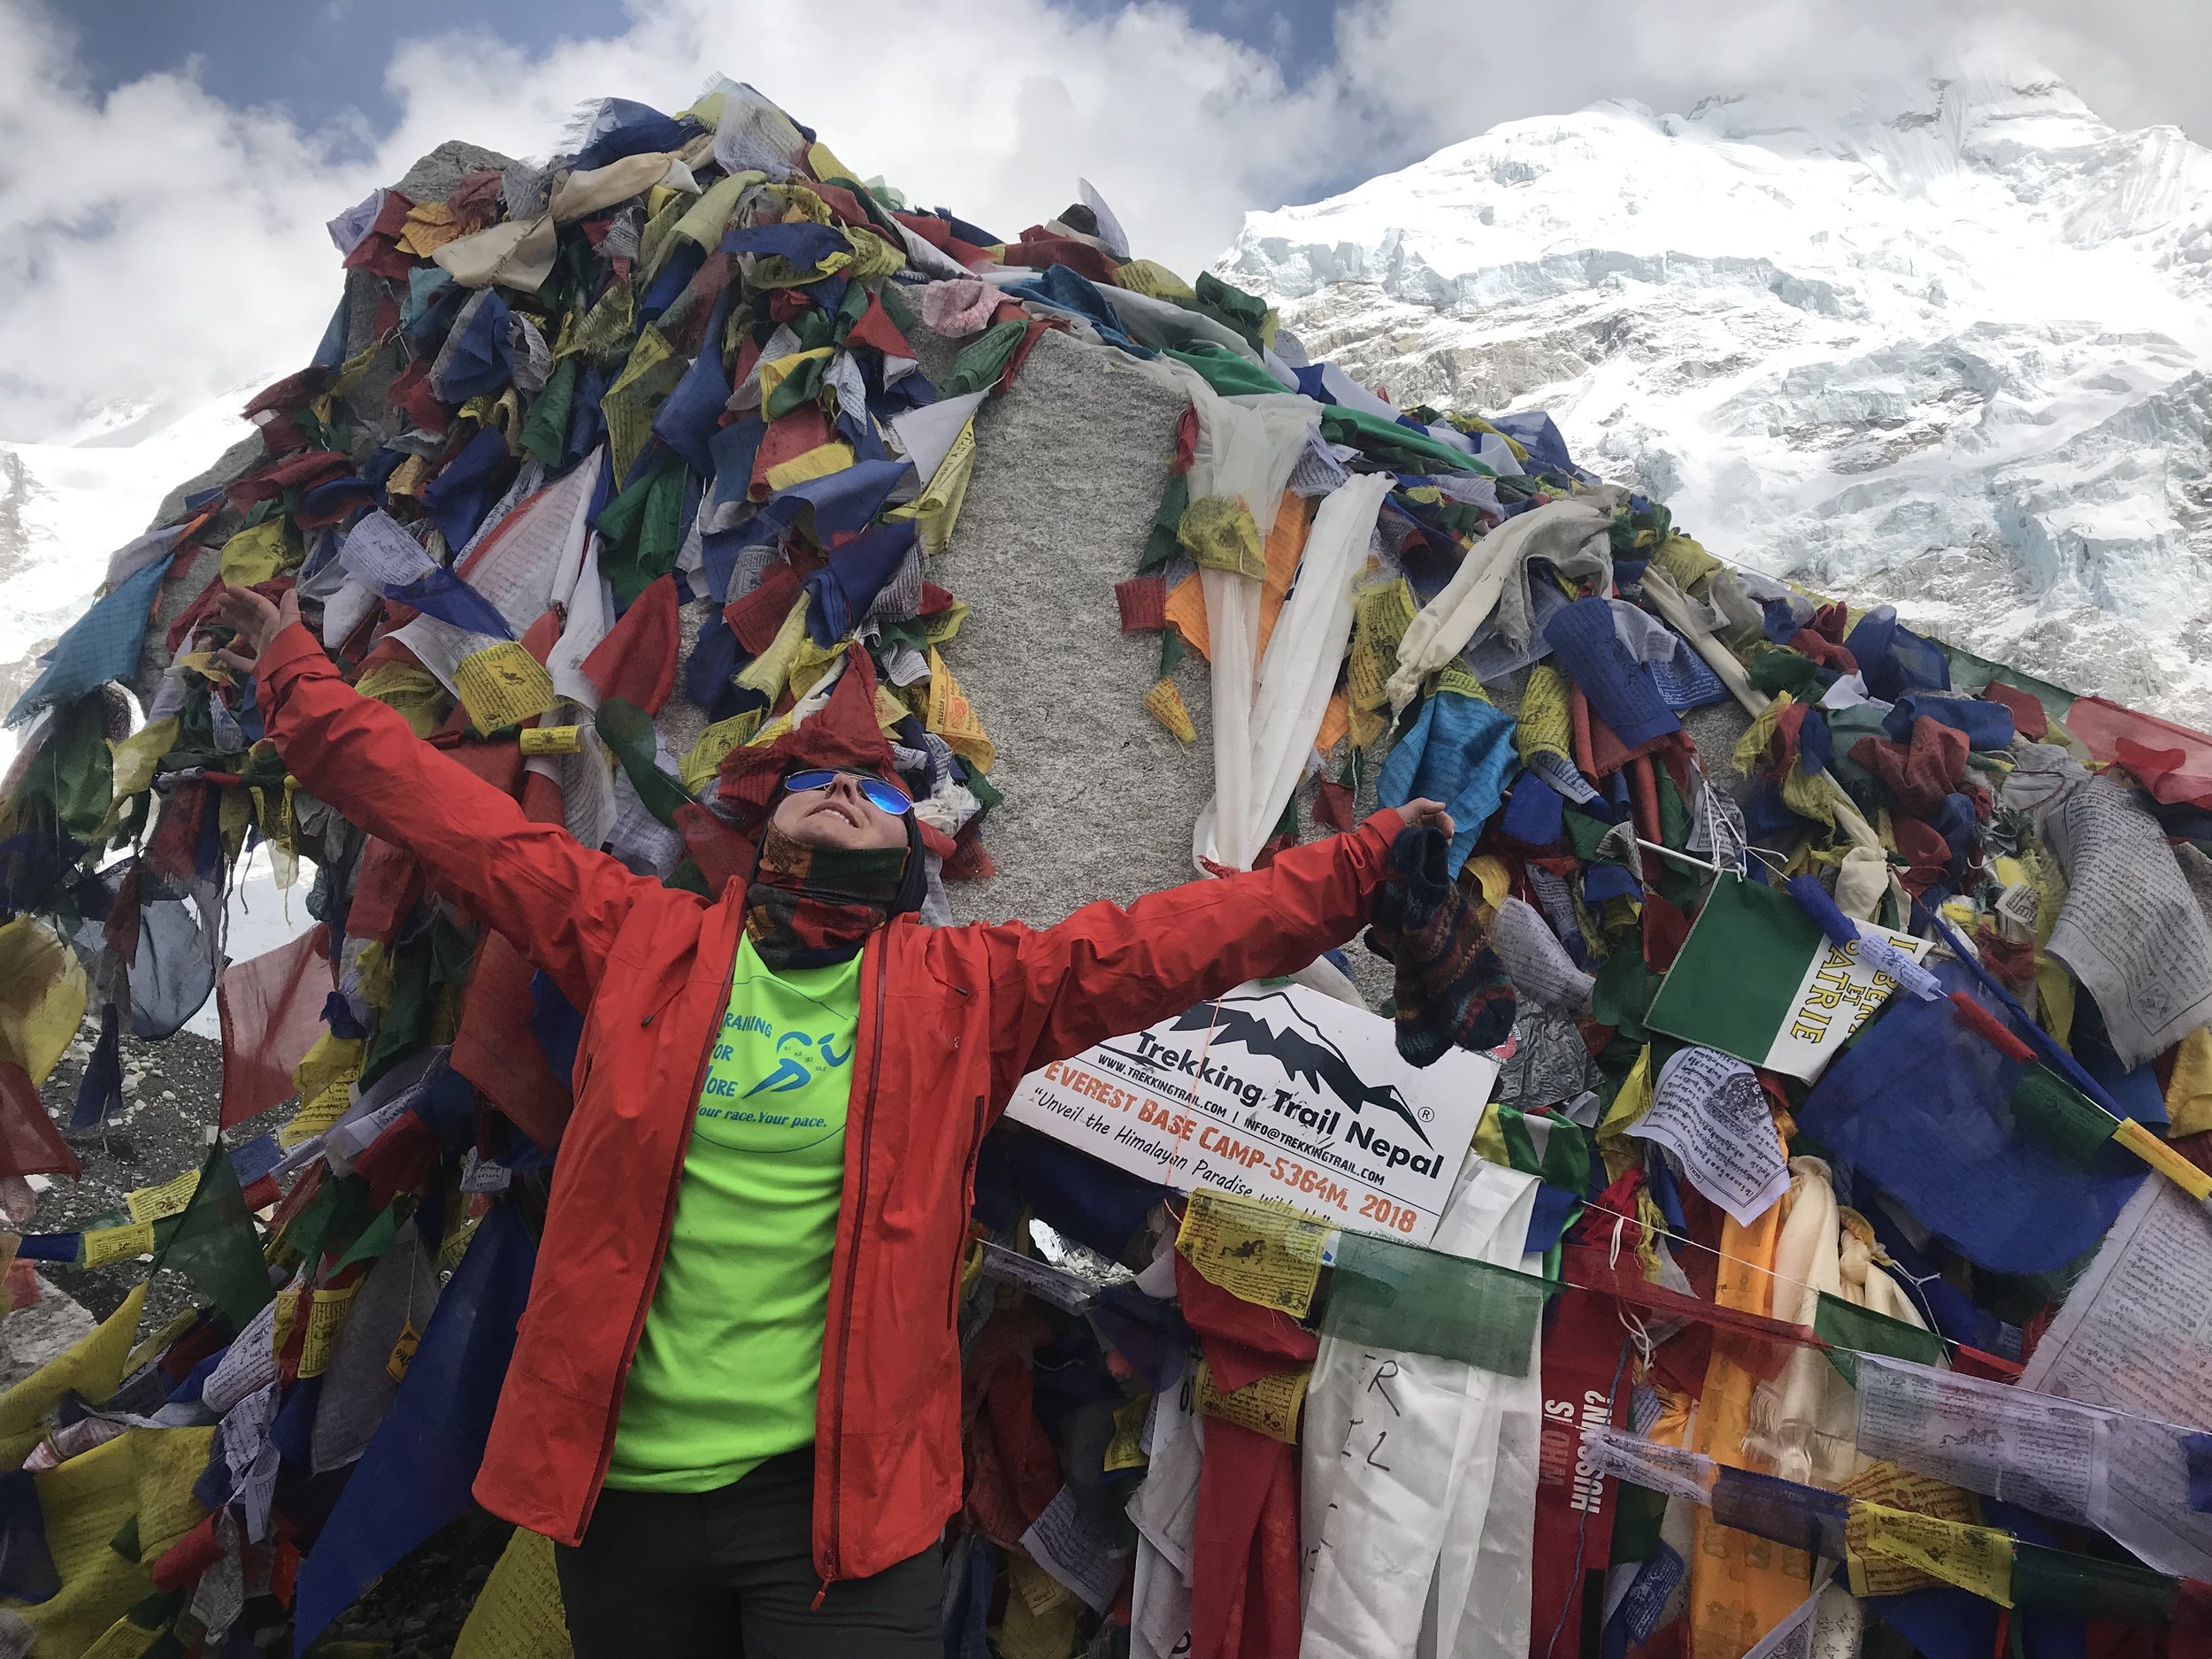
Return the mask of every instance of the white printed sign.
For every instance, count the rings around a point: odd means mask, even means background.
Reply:
[[[1397,1055],[1391,1022],[1301,986],[1246,987],[1142,1031],[1110,1040],[1024,1078],[1007,1115],[1114,1165],[1181,1191],[1206,1188],[1285,1202],[1340,1226],[1426,1243],[1432,1235],[1500,1069],[1490,1056],[1455,1049],[1427,1069],[1412,1068]]]

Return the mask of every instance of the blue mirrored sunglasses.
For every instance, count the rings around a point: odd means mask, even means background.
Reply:
[[[851,778],[867,800],[881,810],[897,817],[912,810],[913,802],[903,791],[874,777],[831,770],[810,770],[795,772],[784,780],[785,790],[796,794],[827,788],[842,777]]]

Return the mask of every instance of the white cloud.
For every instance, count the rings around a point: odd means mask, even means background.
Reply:
[[[332,163],[328,148],[273,111],[229,110],[180,75],[146,77],[98,100],[88,94],[63,38],[11,0],[0,10],[0,438],[35,440],[85,412],[87,405],[173,388],[185,399],[203,399],[274,360],[307,359],[337,298],[334,251],[319,227],[364,173]]]
[[[1106,194],[1141,250],[1191,274],[1230,240],[1243,209],[1306,198],[1509,119],[1623,95],[1665,104],[1763,80],[1828,78],[1940,59],[1968,32],[2063,65],[2090,98],[2117,120],[2182,119],[2212,131],[2212,97],[2184,73],[2199,57],[2174,44],[2205,33],[2190,0],[2140,0],[2098,13],[2093,36],[2055,0],[2017,0],[2001,14],[1960,0],[1557,0],[1537,35],[1496,30],[1459,0],[1348,0],[1338,19],[1339,59],[1302,82],[1286,82],[1272,59],[1195,26],[1178,6],[1141,3],[1099,19],[1040,0],[846,0],[833,8],[715,0],[636,0],[616,37],[565,42],[534,55],[471,32],[398,44],[386,78],[403,114],[392,133],[303,132],[281,111],[230,109],[180,74],[149,77],[97,98],[87,88],[65,37],[27,0],[0,3],[0,439],[40,439],[103,402],[164,393],[188,408],[246,377],[306,359],[339,294],[341,275],[320,222],[444,138],[462,137],[518,156],[551,151],[577,104],[611,93],[680,109],[715,70],[752,81],[812,127],[853,166],[1008,235],[1058,211],[1085,174]]]

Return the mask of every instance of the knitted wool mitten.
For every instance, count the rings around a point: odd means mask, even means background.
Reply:
[[[1448,841],[1439,829],[1406,827],[1394,840],[1389,853],[1389,873],[1375,895],[1367,946],[1394,964],[1395,1043],[1401,1056],[1417,1068],[1432,1064],[1452,1046],[1482,1051],[1505,1041],[1516,1015],[1516,990],[1473,910],[1447,874]]]

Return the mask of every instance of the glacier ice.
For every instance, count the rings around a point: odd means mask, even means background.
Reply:
[[[1772,92],[1708,99],[1683,115],[1610,102],[1568,116],[1514,121],[1327,201],[1250,214],[1217,273],[1268,295],[1312,357],[1336,361],[1404,405],[1551,410],[1584,465],[1657,495],[1719,554],[1860,603],[1892,600],[1909,620],[1984,656],[2201,726],[2212,722],[2212,154],[2172,128],[2116,132],[2054,75],[1985,70],[1883,91]]]

